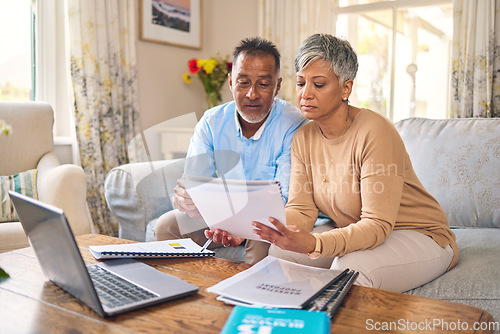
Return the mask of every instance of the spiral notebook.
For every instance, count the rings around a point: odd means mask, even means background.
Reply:
[[[206,249],[202,251],[202,247],[197,244],[190,238],[183,238],[185,239],[166,240],[162,241],[144,242],[125,244],[115,244],[95,246],[89,246],[89,249],[92,255],[97,259],[130,258],[168,258],[191,257],[201,257],[214,256],[215,252]]]

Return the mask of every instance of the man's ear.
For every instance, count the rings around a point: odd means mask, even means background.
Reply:
[[[229,87],[232,91],[232,75],[230,71],[228,74],[228,81]]]
[[[282,80],[281,76],[278,80],[276,88],[274,97],[276,97],[278,94],[281,87]]]

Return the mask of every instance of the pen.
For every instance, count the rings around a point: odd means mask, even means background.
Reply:
[[[212,243],[213,239],[211,238],[209,239],[208,239],[202,247],[200,252],[202,252],[206,250],[208,246]]]

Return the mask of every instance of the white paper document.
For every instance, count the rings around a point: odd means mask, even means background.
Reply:
[[[204,220],[211,230],[219,229],[224,230],[233,236],[262,241],[259,236],[253,233],[252,221],[257,221],[274,229],[274,225],[269,222],[269,217],[273,217],[286,225],[284,207],[279,182],[275,180],[253,181],[226,180],[218,178],[197,177],[185,175],[186,189]]]
[[[206,291],[221,295],[218,299],[230,304],[260,307],[289,308],[295,308],[299,309],[304,307],[341,273],[341,271],[312,267],[286,261],[268,256],[250,268],[231,277],[207,289]]]

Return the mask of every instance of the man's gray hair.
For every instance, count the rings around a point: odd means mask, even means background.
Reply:
[[[321,59],[330,63],[330,68],[339,79],[340,84],[344,84],[347,80],[353,80],[356,76],[358,68],[358,63],[357,56],[355,52],[348,41],[341,39],[329,34],[314,34],[304,40],[296,55],[295,62],[295,68],[296,72],[300,71],[316,60]]]

